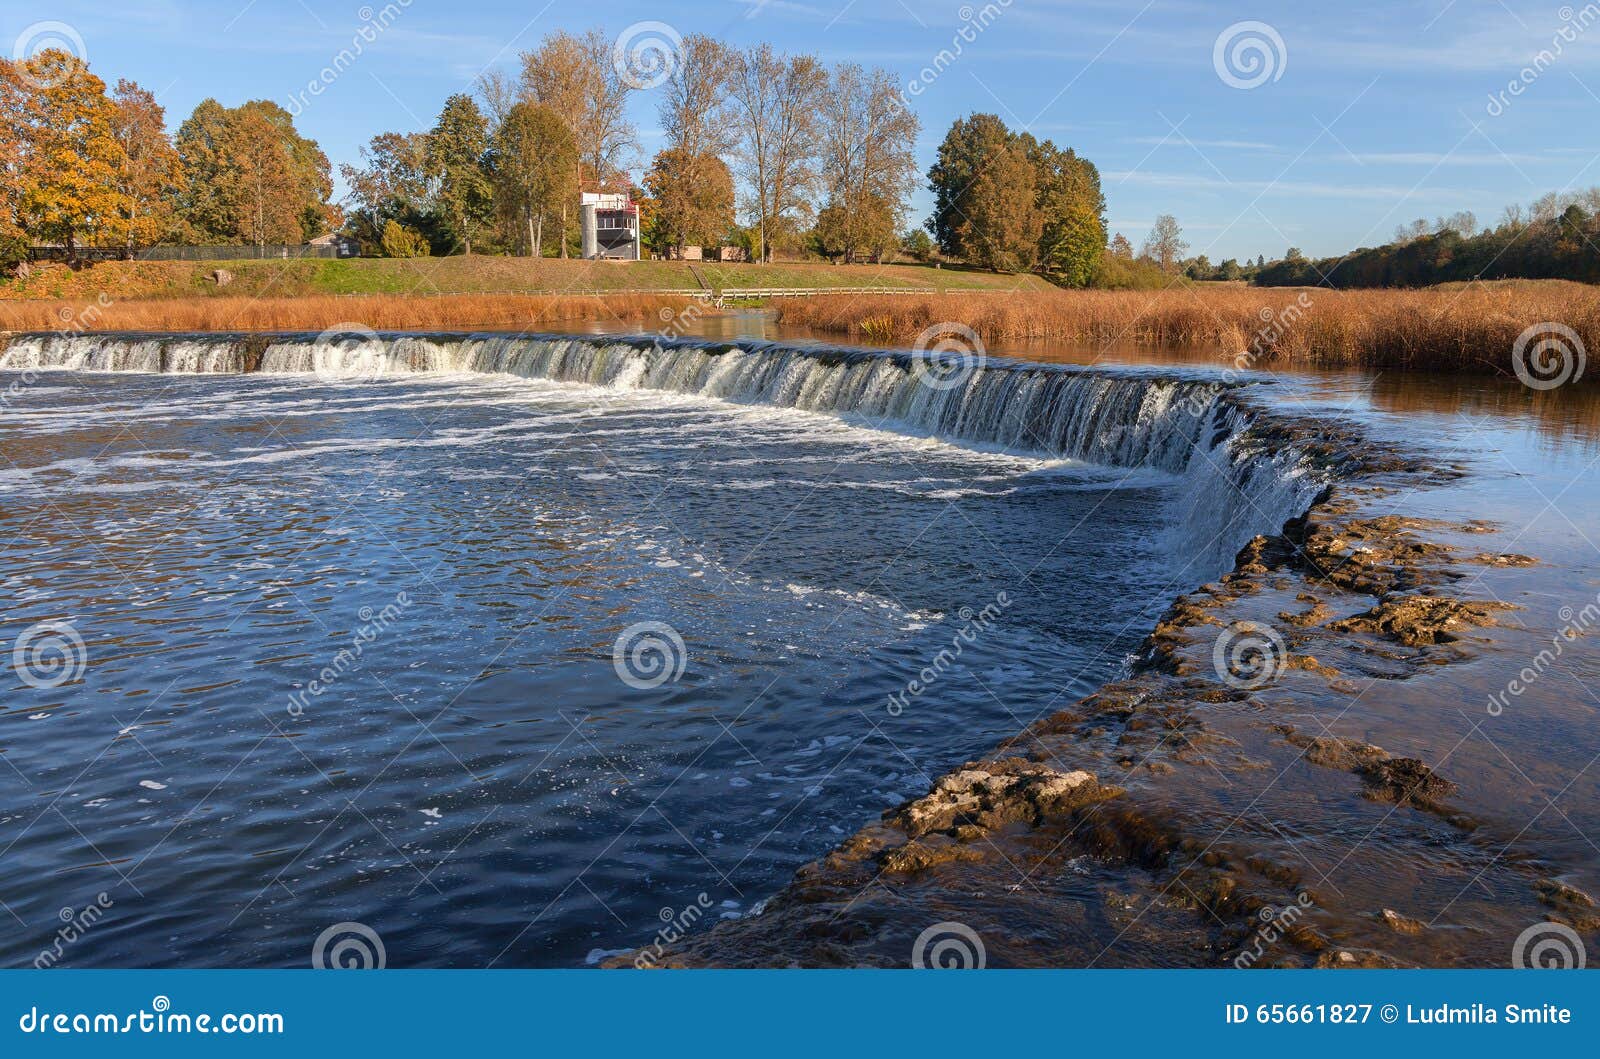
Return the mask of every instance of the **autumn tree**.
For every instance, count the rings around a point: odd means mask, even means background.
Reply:
[[[626,181],[626,161],[637,147],[637,129],[626,117],[627,98],[634,89],[623,76],[624,72],[612,58],[613,41],[602,29],[590,29],[581,39],[585,75],[582,119],[576,131],[578,149],[598,189],[603,189],[609,182]]]
[[[822,98],[821,171],[828,195],[827,206],[818,219],[819,235],[848,262],[865,253],[877,258],[894,246],[915,177],[914,144],[921,124],[901,100],[898,80],[884,70],[864,71],[857,63],[838,66]]]
[[[16,225],[34,242],[61,243],[71,259],[80,243],[109,242],[116,234],[118,220],[128,213],[128,197],[121,188],[122,150],[116,136],[117,107],[105,93],[105,85],[79,58],[54,48],[22,61],[12,70],[13,88],[7,91],[17,111],[7,121],[13,127]]]
[[[648,195],[646,237],[653,250],[666,254],[681,253],[686,245],[720,242],[733,225],[734,191],[732,174],[721,156],[732,149],[737,139],[724,112],[724,99],[734,56],[723,43],[701,34],[684,37],[677,61],[668,68],[666,80],[655,90],[659,96],[658,115],[666,144],[653,160],[644,182]]]
[[[1157,217],[1141,249],[1141,254],[1156,262],[1164,271],[1171,272],[1190,245],[1182,239],[1182,230],[1174,216],[1163,213]]]
[[[562,31],[547,35],[536,50],[523,53],[518,101],[539,104],[555,114],[571,133],[575,149],[571,198],[585,184],[583,168],[587,164],[590,181],[597,190],[622,171],[623,153],[636,145],[636,131],[625,115],[625,102],[630,89],[611,59],[612,42],[602,30],[595,29],[579,36]],[[561,226],[561,257],[567,257],[570,202],[560,204]]]
[[[575,193],[577,146],[569,128],[559,114],[547,106],[525,102],[514,105],[500,125],[490,147],[489,160],[495,192],[495,205],[513,240],[520,241],[527,255],[542,256],[544,219],[559,212]]]
[[[327,231],[338,215],[329,201],[332,186],[329,162],[316,143],[299,135],[288,112],[271,101],[257,100],[229,109],[210,99],[203,101],[179,129],[175,140],[185,186],[178,199],[178,213],[193,240],[230,244],[298,243]]]
[[[492,69],[481,73],[473,84],[481,104],[480,110],[486,115],[491,136],[519,98],[520,85],[502,69]]]
[[[26,259],[27,243],[21,216],[21,193],[23,177],[24,147],[23,83],[18,73],[17,64],[0,58],[0,268],[9,269]]]
[[[157,103],[154,94],[123,78],[118,81],[114,95],[113,134],[122,150],[118,170],[118,186],[127,201],[122,221],[124,246],[129,250],[155,243],[169,234],[175,197],[181,184],[182,174],[178,155],[166,133],[164,108]]]
[[[820,135],[818,108],[827,85],[826,71],[813,56],[786,56],[763,44],[739,53],[732,65],[728,94],[732,101],[731,113],[740,138],[736,154],[751,192],[746,212],[755,220],[761,260],[770,261],[775,236],[810,212],[810,197],[818,178],[816,162]]]
[[[725,98],[736,55],[722,42],[704,35],[692,34],[683,38],[678,60],[664,83],[656,90],[660,97],[658,114],[667,149],[679,151],[692,158],[708,154],[720,156],[731,152],[737,141],[737,136],[726,112]]]
[[[391,218],[385,224],[379,243],[384,256],[392,258],[413,258],[427,256],[430,248],[427,239],[416,231]]]
[[[725,162],[712,151],[691,155],[683,148],[669,148],[658,153],[644,179],[650,218],[647,235],[653,250],[668,255],[681,255],[683,248],[690,245],[705,245],[720,242],[733,224],[735,196],[732,174]]]
[[[470,95],[456,94],[448,98],[438,121],[425,140],[425,170],[434,185],[434,202],[453,239],[461,243],[466,254],[471,255],[473,234],[488,221],[492,212],[492,190],[484,162],[488,147],[487,122]]]

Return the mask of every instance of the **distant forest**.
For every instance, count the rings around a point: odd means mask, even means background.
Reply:
[[[1260,286],[1321,286],[1337,288],[1418,287],[1454,281],[1509,279],[1562,279],[1600,283],[1600,186],[1578,193],[1548,193],[1528,207],[1511,206],[1496,226],[1480,228],[1470,211],[1430,223],[1421,219],[1399,229],[1393,242],[1374,248],[1361,248],[1341,256],[1312,260],[1292,249],[1285,258],[1256,268],[1253,281]]]

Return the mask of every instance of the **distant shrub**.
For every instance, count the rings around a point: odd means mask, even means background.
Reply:
[[[1152,262],[1119,256],[1110,252],[1103,252],[1092,273],[1089,282],[1090,288],[1110,290],[1143,290],[1162,289],[1179,281]]]
[[[428,256],[430,251],[429,243],[422,234],[391,219],[386,223],[381,239],[381,245],[384,256],[392,258],[412,258]]]

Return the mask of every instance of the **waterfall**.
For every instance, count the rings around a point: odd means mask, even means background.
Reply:
[[[1323,483],[1293,446],[1259,440],[1250,429],[1259,412],[1236,395],[1238,388],[1199,376],[1150,371],[1099,370],[992,358],[962,366],[953,374],[927,374],[910,353],[783,345],[775,342],[539,335],[280,335],[249,340],[243,335],[55,335],[18,335],[0,354],[0,370],[144,371],[210,373],[254,369],[247,347],[258,352],[261,373],[314,373],[328,381],[414,373],[491,373],[624,389],[654,390],[833,415],[882,429],[996,447],[1017,453],[1132,468],[1149,467],[1184,476],[1175,520],[1195,552],[1226,565],[1250,536],[1275,530],[1307,508]]]

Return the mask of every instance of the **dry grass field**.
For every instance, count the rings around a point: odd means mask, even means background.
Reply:
[[[989,343],[1041,339],[1100,344],[1141,343],[1215,348],[1222,359],[1236,359],[1239,365],[1295,364],[1512,374],[1512,350],[1527,328],[1553,322],[1571,330],[1588,349],[1600,342],[1600,287],[1562,281],[1506,281],[1453,285],[1417,290],[1336,291],[1307,288],[1259,288],[1202,284],[1157,291],[1060,291],[979,297],[948,294],[925,296],[821,296],[781,304],[782,320],[854,337],[910,344],[927,326],[945,322],[964,323]]]
[[[656,330],[691,299],[671,295],[531,296],[504,294],[470,294],[427,298],[396,296],[205,297],[133,300],[47,301],[0,301],[0,331],[318,331],[341,324],[360,324],[378,330],[541,330],[558,322],[589,321],[614,322],[618,329]]]

